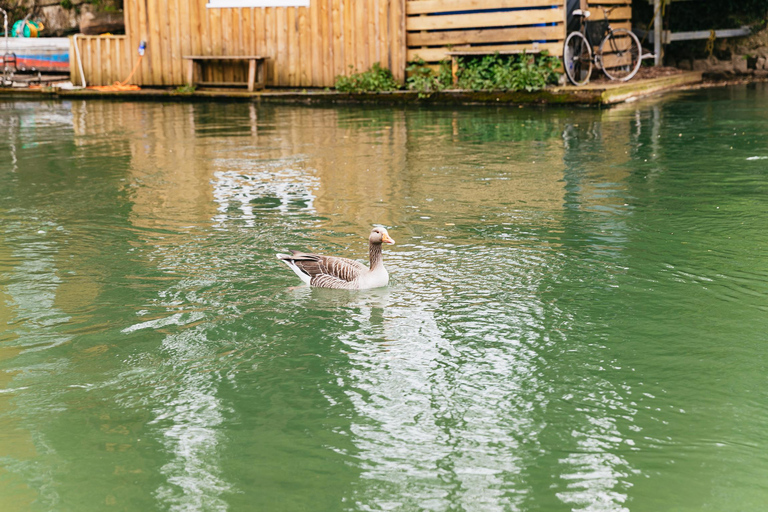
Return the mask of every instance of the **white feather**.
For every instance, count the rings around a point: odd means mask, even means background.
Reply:
[[[311,277],[296,266],[293,262],[289,260],[283,258],[290,258],[290,255],[282,254],[277,254],[277,258],[284,262],[305,284],[309,285],[310,283]]]

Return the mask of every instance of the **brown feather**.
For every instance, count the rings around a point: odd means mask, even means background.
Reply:
[[[348,282],[353,280],[368,269],[365,265],[357,261],[345,258],[319,255],[318,254],[304,253],[297,251],[291,251],[291,258],[281,258],[292,262],[312,279],[322,276],[327,276]]]

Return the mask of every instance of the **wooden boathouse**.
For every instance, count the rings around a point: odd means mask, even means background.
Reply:
[[[273,87],[332,87],[336,76],[369,69],[376,62],[389,69],[400,82],[405,79],[407,62],[420,58],[432,64],[444,60],[450,50],[548,50],[550,54],[561,56],[569,12],[583,2],[599,20],[603,13],[599,6],[613,7],[610,17],[612,26],[630,28],[632,0],[243,0],[124,0],[125,35],[75,36],[71,38],[72,81],[77,84],[82,82],[81,69],[88,85],[108,85],[126,78],[138,62],[141,41],[147,46],[130,82],[141,86],[174,87],[186,84],[184,56],[262,56],[266,58],[266,85]],[[203,69],[205,81],[223,83],[246,82],[248,63],[217,61]]]

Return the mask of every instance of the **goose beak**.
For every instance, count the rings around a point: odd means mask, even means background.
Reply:
[[[389,244],[395,244],[395,241],[389,235],[385,233],[382,237],[382,242]]]

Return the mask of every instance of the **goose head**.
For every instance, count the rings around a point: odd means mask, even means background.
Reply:
[[[372,244],[380,244],[384,243],[391,244],[395,244],[395,242],[389,235],[386,229],[382,227],[374,227],[369,237],[369,242]]]

